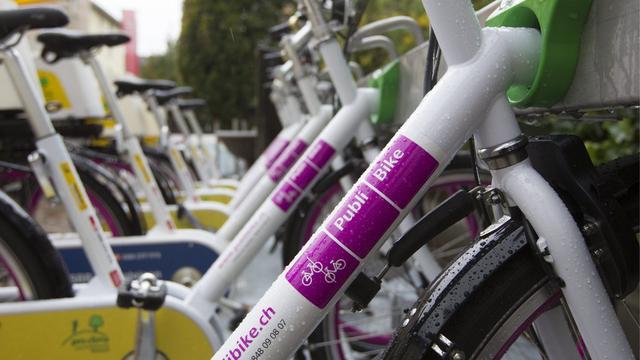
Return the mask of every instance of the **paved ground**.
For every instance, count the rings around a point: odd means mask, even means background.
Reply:
[[[234,299],[249,304],[255,304],[268,289],[282,271],[281,252],[281,248],[280,243],[273,253],[269,252],[273,244],[273,240],[269,240],[256,257],[247,268],[239,277],[236,285],[234,288]]]

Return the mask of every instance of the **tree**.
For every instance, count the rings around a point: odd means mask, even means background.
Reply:
[[[242,0],[222,1],[200,0],[185,0],[183,9],[182,30],[177,49],[178,53],[178,66],[180,74],[185,83],[193,87],[198,95],[206,99],[213,117],[227,127],[234,118],[250,118],[255,107],[257,90],[256,79],[256,66],[257,44],[268,35],[268,28],[284,20],[282,10],[285,0]]]
[[[177,58],[177,46],[175,42],[169,42],[168,44],[166,53],[159,55],[153,55],[143,59],[140,71],[141,77],[147,79],[163,79],[172,80],[177,82],[181,82],[180,75],[178,71]]]

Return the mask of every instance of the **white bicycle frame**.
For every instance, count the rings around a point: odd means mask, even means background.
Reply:
[[[302,128],[268,169],[267,176],[263,176],[255,185],[241,203],[237,204],[233,214],[216,234],[222,239],[230,241],[234,238],[260,206],[269,202],[268,196],[276,187],[285,174],[302,154],[305,149],[317,138],[319,133],[327,126],[332,114],[332,107],[327,105],[321,105],[314,90],[314,81],[313,74],[296,71],[292,63],[287,62],[284,67],[292,66],[294,75],[306,106],[310,113],[310,117]],[[297,33],[305,33],[309,35],[299,36],[291,42],[293,47],[304,46],[310,37],[308,29],[303,29]],[[283,75],[279,80],[285,80]]]
[[[173,119],[177,127],[183,138],[181,142],[184,147],[183,152],[193,164],[198,180],[195,184],[207,187],[217,187],[218,190],[227,191],[230,197],[235,196],[235,191],[227,187],[235,187],[239,183],[234,179],[220,179],[215,176],[220,173],[213,160],[209,158],[208,152],[202,143],[202,131],[198,123],[194,113],[190,111],[191,124],[199,130],[199,136],[193,136],[184,114],[180,108],[178,103],[178,99],[174,98],[164,105],[165,110],[171,113]]]
[[[69,219],[79,236],[88,261],[95,275],[91,282],[85,287],[81,288],[76,296],[71,298],[1,304],[0,314],[6,315],[35,312],[115,307],[115,297],[118,288],[124,285],[125,279],[87,194],[61,136],[57,134],[46,112],[43,100],[37,96],[40,91],[28,76],[29,70],[25,65],[21,54],[12,47],[2,50],[3,64],[7,69],[15,89],[22,102],[30,126],[36,138],[36,150],[44,161],[45,170],[53,182],[58,196],[67,211]],[[202,316],[191,309],[181,300],[184,293],[184,288],[167,282],[169,293],[163,306],[179,312],[196,324],[213,348],[217,348],[220,343],[221,328],[215,315]],[[128,140],[129,147],[134,150],[138,147]],[[113,110],[118,114],[117,105]]]
[[[143,151],[138,139],[131,132],[118,103],[113,93],[110,88],[109,83],[100,65],[91,52],[84,52],[80,56],[83,61],[90,66],[98,82],[116,123],[120,125],[123,137],[122,147],[127,160],[134,172],[135,178],[144,192],[145,197],[150,207],[156,223],[154,228],[160,228],[166,231],[171,231],[175,230],[176,226],[172,219],[166,203],[160,192],[159,187],[153,175],[146,156]]]
[[[286,149],[307,122],[307,114],[303,114],[298,100],[296,95],[292,93],[291,87],[285,79],[289,71],[290,73],[290,67],[283,66],[278,67],[276,79],[273,80],[272,91],[270,97],[273,103],[280,121],[282,125],[282,129],[248,170],[237,189],[234,197],[229,204],[229,208],[236,209],[240,203],[242,203],[260,180],[263,177],[267,174],[267,170],[275,163],[279,156],[283,155]]]
[[[173,169],[176,173],[182,190],[184,190],[186,201],[197,202],[200,200],[196,192],[196,185],[185,160],[182,156],[178,147],[169,138],[169,128],[167,122],[167,114],[162,112],[154,96],[149,93],[145,98],[161,130],[161,143],[162,149],[166,154],[170,161]]]
[[[365,160],[372,162],[380,151],[374,143],[375,134],[372,126],[368,121],[370,114],[377,110],[379,92],[375,89],[357,89],[356,84],[351,75],[349,67],[335,38],[329,30],[325,33],[323,28],[318,32],[318,24],[309,22],[297,33],[290,38],[285,37],[282,42],[283,47],[288,56],[304,99],[310,111],[323,111],[317,96],[313,89],[313,81],[297,58],[297,50],[292,39],[301,38],[309,38],[312,31],[316,39],[324,39],[319,45],[319,49],[343,106],[317,137],[269,196],[256,211],[253,204],[246,210],[252,210],[252,217],[236,224],[231,218],[216,235],[226,240],[229,233],[236,232],[230,244],[194,288],[186,301],[202,311],[212,308],[212,304],[218,301],[235,278],[255,256],[265,243],[286,220],[303,196],[329,167],[332,159],[346,147],[354,134],[363,152]],[[418,264],[429,273],[429,278],[433,279],[441,270],[428,249],[424,248],[417,254]],[[259,184],[273,184],[276,179],[264,178]],[[402,226],[405,230],[414,223],[410,217]],[[299,137],[305,135],[304,128]],[[237,209],[244,209],[244,203]]]
[[[13,48],[3,50],[4,64],[7,68],[19,97],[22,101],[30,124],[35,136],[37,150],[44,159],[46,168],[54,184],[58,196],[67,209],[69,218],[77,232],[81,235],[82,242],[89,262],[94,270],[99,284],[104,288],[116,288],[124,283],[124,277],[116,259],[109,245],[93,207],[90,202],[85,190],[61,136],[56,133],[45,110],[45,106],[35,95],[39,91],[27,76],[28,72],[19,53]]]
[[[197,117],[193,109],[184,109],[182,111],[183,115],[187,122],[192,134],[190,139],[195,147],[194,151],[199,151],[202,155],[202,166],[207,169],[209,178],[211,179],[208,184],[214,186],[232,186],[236,189],[240,182],[233,179],[221,179],[221,173],[215,158],[216,152],[210,149],[205,140],[204,134]]]
[[[182,135],[184,144],[187,150],[188,155],[194,166],[198,178],[206,184],[211,180],[213,180],[213,175],[210,171],[201,149],[198,144],[198,139],[192,136],[189,128],[183,114],[179,108],[176,100],[174,99],[165,106],[171,114],[174,121],[179,131]]]
[[[125,246],[146,245],[179,242],[190,242],[202,244],[216,252],[221,252],[225,244],[217,239],[214,234],[206,231],[194,229],[177,229],[169,211],[169,208],[161,194],[158,186],[138,139],[131,132],[115,97],[109,86],[109,82],[100,65],[92,52],[83,52],[78,55],[83,62],[90,67],[112,112],[113,118],[120,127],[123,135],[121,147],[125,158],[133,170],[136,179],[144,193],[156,224],[143,236],[111,237],[108,242],[114,246]],[[93,236],[84,229],[73,224],[78,236],[53,236],[52,240],[57,248],[73,248],[82,245],[85,249],[88,257],[97,251],[94,247],[90,249],[85,246],[85,238]],[[62,156],[57,153],[61,150],[53,147],[39,147],[39,151],[47,157]],[[62,201],[71,219],[77,218],[75,211],[68,201]],[[99,269],[91,263],[95,274],[99,274]],[[56,183],[56,189],[60,195],[60,184]],[[70,187],[74,182],[69,182],[65,189]]]
[[[213,358],[217,360],[229,359],[284,358],[291,356],[338,300],[362,268],[369,255],[375,252],[426,191],[434,180],[470,136],[474,136],[479,147],[491,148],[517,138],[521,133],[513,111],[504,93],[511,84],[530,84],[537,67],[540,49],[540,36],[538,31],[520,28],[481,29],[468,0],[422,0],[448,65],[448,71],[438,84],[423,100],[411,116],[288,267],[284,271]],[[590,355],[595,359],[618,358],[634,358],[631,351],[579,229],[562,201],[545,180],[525,161],[492,172],[495,185],[506,194],[511,204],[519,207],[542,238],[546,239],[556,273],[567,282],[562,292]],[[308,287],[309,281],[304,279],[310,260],[326,267],[333,261],[343,260],[346,264],[342,270],[336,270],[331,282],[317,276]],[[316,0],[304,0],[307,14],[321,38],[327,38],[328,30],[322,18]],[[327,40],[319,44],[321,53],[328,55],[338,51],[335,41]],[[358,95],[344,84],[336,84],[336,89],[358,103]],[[208,296],[196,287],[194,295]],[[536,197],[531,197],[531,189],[536,189]],[[266,312],[272,321],[264,321]]]

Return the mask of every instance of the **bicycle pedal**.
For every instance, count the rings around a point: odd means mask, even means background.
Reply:
[[[140,309],[150,311],[156,311],[162,307],[167,295],[167,287],[165,283],[159,280],[151,273],[144,273],[138,278],[131,281],[118,291],[117,302],[117,306],[125,309],[134,307]]]

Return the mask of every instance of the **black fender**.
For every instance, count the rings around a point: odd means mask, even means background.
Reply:
[[[26,241],[21,242],[35,258],[37,258],[45,270],[50,281],[53,285],[52,297],[69,297],[73,296],[72,287],[66,267],[60,255],[51,243],[47,235],[41,227],[29,216],[25,210],[6,194],[0,190],[0,218],[2,222],[6,222],[10,226]]]
[[[130,223],[132,235],[144,235],[146,228],[146,224],[142,213],[142,209],[132,190],[129,185],[108,170],[91,160],[81,155],[76,154],[72,154],[72,159],[77,170],[83,181],[89,181],[93,180],[98,182],[105,186],[113,192],[117,192],[123,201],[126,208],[122,207],[125,214],[128,218]]]
[[[382,359],[422,359],[446,322],[488,277],[505,263],[520,250],[528,245],[523,227],[520,221],[504,218],[505,220],[486,229],[484,235],[457,258],[434,282],[407,313],[407,318],[403,320],[403,326],[397,330],[393,340],[383,355]]]

